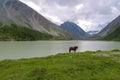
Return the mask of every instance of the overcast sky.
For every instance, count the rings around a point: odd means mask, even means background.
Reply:
[[[78,24],[81,27],[86,31],[90,30],[94,30],[98,25],[102,25],[106,24],[111,21],[119,15],[120,15],[120,0],[19,0],[30,6],[38,12],[44,16],[48,19],[57,24],[60,24],[66,21],[71,21]]]

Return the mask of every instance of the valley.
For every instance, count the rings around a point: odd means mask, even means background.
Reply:
[[[119,29],[120,27],[120,16],[119,16],[111,22],[104,28],[99,32],[97,31],[92,31],[88,32],[88,33],[84,31],[81,27],[74,23],[69,21],[67,21],[61,24],[60,26],[53,23],[45,18],[40,14],[38,13],[34,10],[25,4],[18,0],[0,0],[1,1],[0,8],[0,29],[1,27],[0,34],[0,40],[2,41],[6,40],[11,41],[11,40],[20,41],[43,40],[94,40],[115,40],[120,41]],[[91,35],[92,34],[94,35]]]

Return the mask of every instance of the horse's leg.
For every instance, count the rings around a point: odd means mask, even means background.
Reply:
[[[70,48],[69,50],[69,54],[71,52]]]
[[[76,52],[76,49],[74,49],[74,52]]]

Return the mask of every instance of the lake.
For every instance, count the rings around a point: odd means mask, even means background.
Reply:
[[[90,51],[103,50],[107,50],[120,49],[120,42],[108,41],[11,41],[6,42],[2,41],[4,42],[0,42],[0,60],[7,59],[17,59],[24,58],[39,57],[47,56],[52,55],[59,53],[64,53],[68,52],[69,47],[71,46],[75,46],[77,45],[79,47],[77,51],[77,52]]]

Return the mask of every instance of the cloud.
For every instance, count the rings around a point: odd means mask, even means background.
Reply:
[[[87,31],[87,30],[91,30],[97,26],[101,24],[103,24],[107,23],[111,21],[119,15],[120,15],[120,1],[118,0],[48,0],[50,1],[46,0],[20,0],[22,1],[30,6],[36,10],[41,14],[44,16],[48,19],[57,24],[60,24],[64,22],[70,20],[68,21],[72,21],[76,23],[81,26],[81,27]],[[32,5],[36,5],[36,7],[34,6]],[[30,4],[31,2],[31,6]],[[39,10],[38,8],[39,6]]]

